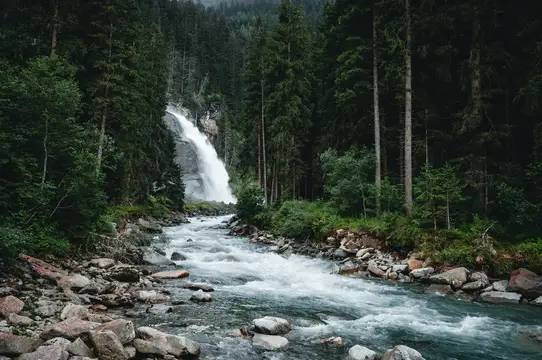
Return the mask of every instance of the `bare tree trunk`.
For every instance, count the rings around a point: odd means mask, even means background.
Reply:
[[[263,181],[265,196],[265,204],[267,204],[267,197],[268,199],[267,192],[267,165],[266,154],[265,131],[265,114],[264,91],[264,84],[263,79],[260,81],[261,89],[261,114],[262,134],[262,138],[263,160]],[[263,62],[263,56],[262,59]]]
[[[57,43],[57,39],[58,19],[58,11],[59,3],[58,5],[59,0],[53,0],[54,4],[54,8],[53,27],[52,35],[51,52],[51,57],[56,55]]]
[[[105,132],[107,116],[108,107],[109,83],[109,81],[107,86],[106,84],[105,95],[104,93],[105,102],[104,107],[102,111],[99,142],[98,147],[97,161],[96,170],[96,174],[100,174],[99,173],[101,169],[101,165],[103,154],[103,149],[105,138]],[[112,62],[111,61],[112,55],[112,45],[113,25],[112,21],[110,24],[109,43],[108,63]]]
[[[375,173],[376,197],[376,215],[379,216],[381,211],[381,160],[380,137],[379,103],[378,73],[377,43],[377,27],[376,6],[374,6],[373,13],[373,93],[374,101],[373,105],[374,109],[374,129],[375,151],[375,160],[376,164]]]
[[[405,192],[406,212],[407,216],[412,216],[413,197],[412,192],[412,82],[411,45],[411,25],[410,4],[410,0],[405,0],[406,30],[405,63],[406,63],[405,86]]]
[[[44,157],[43,164],[42,174],[41,183],[41,187],[45,186],[45,181],[46,177],[48,160],[48,150],[47,146],[48,134],[48,130],[49,122],[47,117],[45,117],[45,132],[43,140]]]
[[[480,66],[481,52],[481,38],[480,40],[481,32],[481,27],[477,9],[476,7],[472,26],[471,59],[470,59],[472,71],[471,88],[471,94],[473,105],[473,109],[474,115],[478,124],[481,120],[482,110],[481,87],[481,70]]]
[[[428,111],[426,108],[426,113],[425,140],[425,159],[426,171],[429,171],[429,154],[428,135]]]
[[[261,119],[257,119],[257,148],[258,146],[257,153],[257,160],[258,172],[257,170],[258,176],[258,184],[261,188],[263,184],[262,171],[262,163],[261,136]]]

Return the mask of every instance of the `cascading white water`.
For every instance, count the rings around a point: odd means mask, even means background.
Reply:
[[[176,109],[172,106],[168,106],[166,111],[176,118],[182,128],[182,134],[183,138],[193,144],[198,158],[198,171],[203,183],[202,188],[191,188],[187,186],[186,191],[187,195],[202,200],[229,203],[237,203],[229,185],[229,176],[224,164],[218,157],[216,150],[205,135],[199,131],[195,125]]]

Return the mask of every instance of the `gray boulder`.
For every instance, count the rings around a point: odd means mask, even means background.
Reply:
[[[426,278],[427,277],[434,272],[434,268],[430,267],[426,267],[424,268],[416,269],[411,271],[409,275],[411,278],[418,279]]]
[[[490,292],[485,292],[480,295],[480,300],[485,302],[496,303],[504,303],[519,304],[521,298],[521,294],[509,292],[489,291]]]
[[[32,338],[23,336],[19,336],[7,333],[0,333],[0,355],[4,355],[15,356],[27,353],[33,352],[42,342],[37,338]]]
[[[186,356],[199,356],[201,349],[198,343],[182,336],[170,335],[149,327],[139,327],[136,332],[138,337],[139,338],[134,340],[134,346],[138,352],[145,354],[154,354],[163,356],[167,354],[179,357]]]
[[[190,300],[194,302],[210,302],[212,299],[211,295],[209,293],[203,292],[204,291],[200,289],[192,294]]]
[[[253,320],[253,331],[257,333],[271,335],[275,335],[284,334],[288,333],[291,329],[291,324],[285,319],[280,318],[276,317],[266,316],[265,317]]]
[[[90,337],[93,345],[98,355],[100,360],[129,360],[125,352],[124,353],[124,348],[121,342],[114,332],[108,330],[106,331],[92,332]]]
[[[508,284],[508,280],[499,280],[501,281],[497,281],[492,284],[492,288],[494,291],[505,292],[507,291]]]
[[[463,284],[467,282],[469,270],[463,267],[460,267],[444,272],[440,274],[434,275],[429,278],[430,282],[438,284],[446,284],[451,286],[454,288],[460,288]]]
[[[349,349],[348,354],[348,360],[377,360],[379,355],[375,352],[365,347],[359,345],[355,345]]]
[[[286,338],[280,336],[272,335],[259,334],[255,334],[252,339],[253,346],[257,348],[269,351],[287,350],[289,342]]]
[[[402,345],[398,345],[391,350],[387,351],[383,356],[381,360],[425,360],[421,354],[417,351],[409,347]]]
[[[175,265],[174,261],[169,259],[165,256],[159,253],[152,249],[148,248],[146,248],[143,254],[143,262],[150,265],[158,265],[156,266],[165,265]]]
[[[17,358],[19,360],[67,360],[69,357],[69,353],[62,346],[54,345],[49,345],[47,346],[41,346],[34,351],[35,352],[27,353],[22,355]]]

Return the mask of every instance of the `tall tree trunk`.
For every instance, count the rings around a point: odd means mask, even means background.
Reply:
[[[381,161],[380,138],[379,102],[378,73],[377,43],[377,27],[376,4],[373,10],[373,85],[374,129],[375,153],[375,160],[376,164],[375,171],[376,199],[376,215],[379,216],[381,211]]]
[[[100,127],[100,135],[98,145],[98,149],[96,169],[96,175],[100,172],[101,168],[101,164],[103,155],[103,149],[105,138],[105,131],[107,118],[108,106],[109,86],[109,82],[108,82],[105,89],[104,98],[105,98],[104,107],[102,110],[101,122]],[[112,54],[112,42],[113,28],[113,24],[111,21],[110,26],[109,41],[108,64],[112,63],[111,62]]]
[[[52,35],[51,52],[51,56],[55,56],[56,54],[57,44],[57,40],[58,20],[58,11],[59,3],[58,5],[59,0],[53,0],[54,4],[54,9],[53,24]]]
[[[49,122],[47,117],[45,117],[45,131],[43,140],[43,144],[44,156],[42,174],[41,183],[41,187],[45,186],[45,181],[46,177],[48,160],[48,147],[47,149],[48,132]]]
[[[428,134],[428,111],[426,108],[425,124],[425,159],[426,171],[429,171],[429,153]]]
[[[263,181],[265,196],[265,204],[267,204],[267,197],[268,199],[267,192],[267,165],[266,154],[265,131],[265,114],[264,91],[264,84],[263,79],[260,81],[261,89],[261,113],[262,135],[262,139],[263,161]],[[262,60],[263,62],[263,57]]]
[[[258,184],[261,188],[263,184],[262,173],[262,152],[261,145],[262,147],[261,140],[261,131],[262,133],[261,126],[261,117],[260,119],[256,119],[257,121],[257,148],[258,146],[257,153],[257,160],[258,172],[257,170],[258,176]]]
[[[412,215],[413,198],[412,191],[412,83],[411,45],[411,25],[410,4],[410,0],[405,0],[406,30],[405,62],[406,66],[405,73],[405,156],[405,191],[406,213],[408,217]]]
[[[471,93],[473,108],[473,114],[477,125],[481,123],[482,109],[481,86],[481,69],[480,65],[481,53],[481,28],[478,10],[476,7],[474,10],[474,19],[472,24],[471,57],[470,59],[472,72],[471,77]]]

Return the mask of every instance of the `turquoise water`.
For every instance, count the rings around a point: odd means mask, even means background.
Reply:
[[[193,282],[205,282],[214,285],[213,302],[204,304],[186,303],[170,314],[145,316],[146,323],[162,324],[164,330],[186,335],[202,344],[202,359],[294,359],[303,360],[326,359],[343,359],[350,346],[360,344],[381,353],[400,343],[417,349],[428,360],[542,359],[542,349],[518,335],[519,329],[526,326],[542,326],[542,309],[523,305],[513,306],[491,305],[436,295],[423,295],[419,287],[341,276],[332,274],[333,264],[327,261],[294,255],[287,259],[267,251],[265,246],[249,243],[247,239],[227,236],[227,230],[218,228],[225,217],[200,220],[192,219],[193,223],[165,230],[172,240],[166,249],[168,257],[174,250],[182,253],[189,259],[177,263],[191,273],[189,280]],[[284,353],[261,352],[253,349],[249,341],[231,336],[234,330],[250,324],[253,319],[267,315],[283,317],[291,321],[295,329],[286,336],[290,341],[290,348]],[[185,279],[165,283],[174,300],[187,300],[192,292],[180,288]],[[344,340],[343,347],[329,347],[321,344],[319,340],[332,336],[341,336]]]

